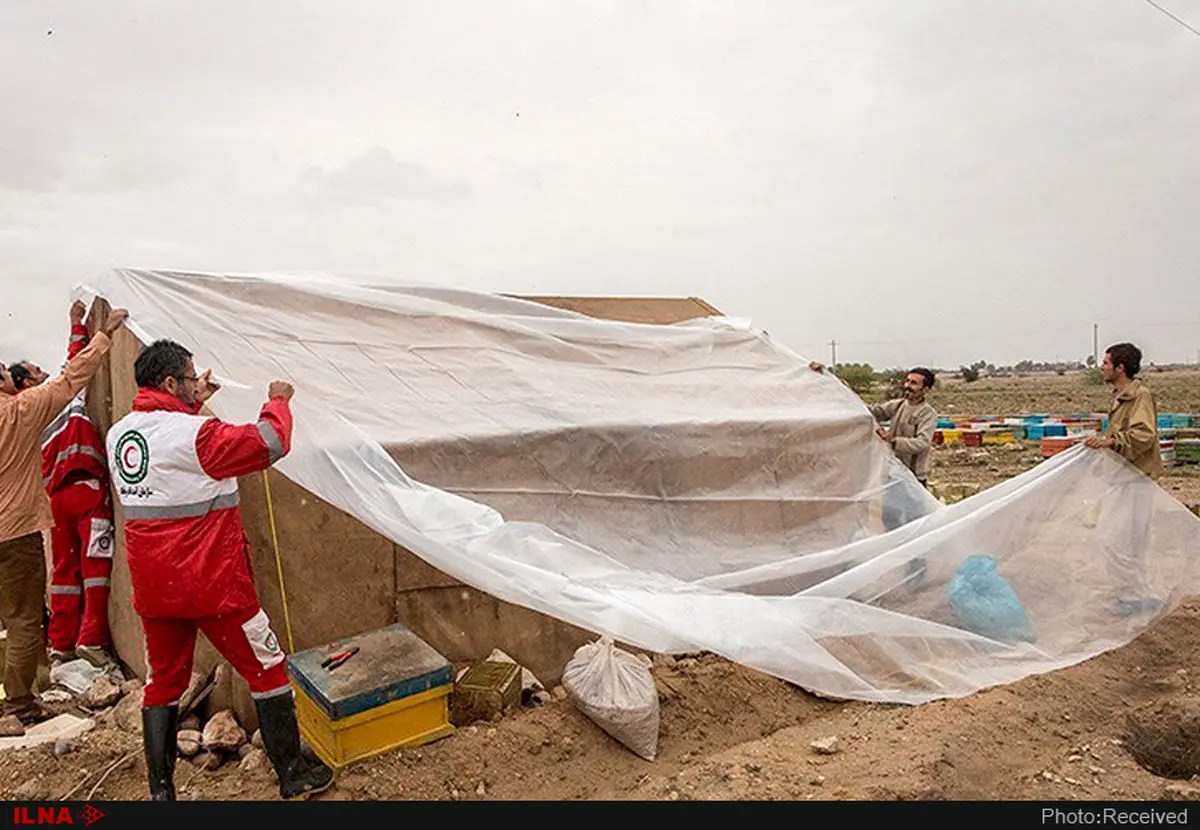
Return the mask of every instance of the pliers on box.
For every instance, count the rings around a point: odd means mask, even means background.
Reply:
[[[321,667],[330,672],[346,662],[352,656],[360,650],[359,646],[355,646],[350,648],[336,653],[329,656],[322,662]]]

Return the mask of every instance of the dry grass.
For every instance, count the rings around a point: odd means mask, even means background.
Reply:
[[[981,379],[971,384],[952,377],[939,378],[930,400],[939,413],[981,416],[1018,416],[1031,414],[1064,415],[1108,411],[1112,393],[1111,386],[1090,382],[1086,372],[1072,372],[1062,375],[1048,373]],[[1167,372],[1149,371],[1141,379],[1155,394],[1160,413],[1200,413],[1200,370],[1179,370]],[[888,391],[879,385],[863,398],[873,401],[882,400]]]
[[[1188,698],[1177,698],[1157,701],[1127,715],[1127,731],[1123,741],[1134,760],[1150,772],[1170,779],[1187,780],[1200,773],[1200,704]]]

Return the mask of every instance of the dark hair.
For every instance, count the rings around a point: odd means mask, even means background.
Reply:
[[[168,340],[159,340],[144,349],[135,362],[135,379],[139,387],[158,388],[168,377],[182,378],[186,371],[188,362],[194,356],[188,350],[178,343]]]
[[[933,373],[930,369],[922,367],[917,367],[909,370],[908,374],[919,374],[923,376],[925,388],[932,388],[935,383],[935,377]]]
[[[1130,343],[1118,343],[1107,348],[1106,352],[1110,357],[1114,369],[1119,365],[1124,366],[1126,377],[1132,379],[1139,373],[1142,356],[1141,349]]]
[[[14,386],[19,390],[24,389],[27,381],[32,380],[32,376],[28,369],[25,365],[25,361],[20,361],[9,365],[8,371],[12,378]]]

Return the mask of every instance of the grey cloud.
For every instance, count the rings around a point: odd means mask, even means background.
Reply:
[[[24,192],[44,192],[52,190],[59,184],[65,173],[63,144],[48,131],[23,123],[19,120],[10,120],[0,128],[0,190],[10,190]]]
[[[107,194],[135,191],[145,192],[168,187],[183,180],[188,175],[184,161],[147,154],[134,155],[119,153],[113,156],[103,155],[77,171],[76,186],[80,192]]]
[[[473,190],[465,181],[439,178],[424,165],[397,160],[387,148],[375,147],[330,172],[314,167],[301,173],[299,185],[302,192],[312,198],[342,205],[372,205],[394,199],[413,200],[454,201],[469,198]]]

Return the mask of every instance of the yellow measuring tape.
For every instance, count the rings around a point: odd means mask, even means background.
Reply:
[[[287,598],[285,586],[273,508],[273,504],[269,482],[268,471],[264,470],[262,474],[267,505],[269,526],[276,560],[278,578],[289,648],[289,653],[294,653],[294,645]]]

